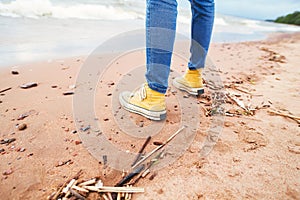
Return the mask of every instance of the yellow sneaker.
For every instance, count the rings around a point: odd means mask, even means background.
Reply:
[[[202,76],[202,69],[192,70],[188,69],[183,76],[175,78],[173,81],[173,85],[177,88],[181,90],[183,90],[193,95],[199,95],[204,93],[203,83]]]
[[[131,112],[139,114],[149,119],[156,120],[162,120],[166,118],[166,112],[165,95],[149,88],[148,84],[143,84],[139,89],[132,93],[127,91],[123,92],[119,95],[119,99],[120,103],[124,108],[125,109]]]

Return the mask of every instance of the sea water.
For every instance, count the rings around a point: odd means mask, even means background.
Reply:
[[[70,56],[85,55],[89,54],[104,41],[116,35],[127,31],[144,28],[146,0],[50,0],[0,0],[0,66],[7,66],[21,63],[47,59],[52,59]],[[212,39],[213,42],[236,42],[243,41],[258,40],[266,38],[268,34],[276,32],[291,32],[300,31],[300,27],[272,23],[263,21],[253,20],[218,14],[217,12],[215,20],[215,24]],[[190,33],[190,21],[191,16],[188,1],[178,0],[179,6],[178,22],[177,31],[189,37]]]

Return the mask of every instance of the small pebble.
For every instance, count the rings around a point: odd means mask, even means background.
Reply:
[[[69,89],[75,89],[77,87],[75,85],[71,85],[70,84]]]
[[[62,93],[64,94],[63,95],[67,96],[68,95],[73,95],[75,93],[72,91],[66,91]]]
[[[80,128],[80,131],[81,129],[84,133],[85,132],[91,128],[89,124],[88,126]]]
[[[19,73],[17,70],[13,70],[12,69],[11,74],[16,75],[20,74]]]
[[[27,149],[23,148],[22,148],[18,151],[23,152]]]
[[[171,92],[174,96],[177,92],[176,90],[171,90]]]
[[[225,122],[224,125],[226,127],[234,126],[235,125],[231,122]]]
[[[0,140],[0,144],[9,144],[17,140],[14,138],[6,139],[8,138]]]
[[[6,150],[2,148],[0,149],[0,153],[4,152]]]
[[[13,173],[12,169],[7,169],[9,170],[5,170],[2,174],[6,176],[7,175],[9,175]]]
[[[154,141],[153,144],[157,146],[162,145],[164,143],[159,141]]]
[[[33,87],[37,87],[38,85],[38,83],[34,82],[29,82],[31,83],[27,83],[20,85],[20,88],[25,89],[32,88]]]
[[[157,174],[155,171],[149,178],[149,180],[153,180]]]
[[[144,126],[144,122],[142,121],[138,123],[139,128],[140,127],[143,127]]]
[[[30,153],[26,156],[29,157],[33,156],[33,153]]]
[[[21,114],[17,119],[18,120],[22,120],[29,116],[29,114],[27,113],[23,113],[25,114]]]
[[[76,130],[72,130],[71,132],[72,134],[76,134],[78,132]]]
[[[27,127],[27,125],[25,124],[21,124],[17,126],[18,130],[20,130],[21,131],[26,129]]]
[[[105,121],[109,121],[109,118],[104,118],[106,119],[102,119]]]
[[[238,157],[233,157],[233,161],[236,162],[240,162],[242,160]]]
[[[78,145],[82,143],[81,141],[76,140],[75,143],[75,145]]]
[[[164,190],[163,192],[163,189],[160,189],[156,192],[159,194],[163,194]]]

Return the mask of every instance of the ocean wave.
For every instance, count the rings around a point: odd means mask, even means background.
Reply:
[[[17,17],[24,17],[33,18],[37,19],[43,17],[49,17],[63,19],[69,18],[88,19],[116,20],[125,19],[135,19],[139,17],[138,13],[123,10],[121,7],[114,7],[106,5],[92,4],[85,4],[81,3],[65,5],[61,4],[54,4],[49,0],[17,0],[7,3],[0,3],[0,16]]]
[[[241,21],[243,25],[244,23],[245,27],[252,29],[256,31],[271,32],[291,32],[298,31],[300,30],[299,27],[293,25],[289,25],[273,23],[263,21],[259,21],[247,19],[245,19],[241,20]]]

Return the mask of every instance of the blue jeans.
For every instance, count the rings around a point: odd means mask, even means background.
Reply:
[[[147,0],[146,23],[146,58],[147,70],[145,75],[148,84],[150,88],[161,93],[165,93],[168,86],[168,78],[169,76],[172,53],[176,32],[177,6],[177,0]],[[189,69],[195,69],[204,68],[206,56],[209,47],[214,19],[214,0],[190,0],[192,13],[191,42],[190,52],[191,54],[188,66]]]

